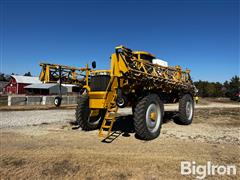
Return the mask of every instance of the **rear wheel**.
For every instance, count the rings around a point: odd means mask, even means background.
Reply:
[[[162,123],[163,119],[163,115],[164,109],[162,101],[159,99],[158,95],[154,94],[150,94],[139,101],[136,106],[134,114],[134,123],[136,134],[142,139],[147,140],[151,140],[159,136]]]
[[[184,125],[188,125],[192,123],[192,121],[194,113],[194,102],[192,96],[189,94],[185,94],[179,101],[179,119],[178,117],[179,123],[180,123]]]
[[[76,121],[82,129],[87,131],[94,130],[98,129],[103,119],[105,114],[103,113],[106,111],[102,110],[97,110],[99,109],[91,110],[89,107],[89,99],[87,95],[88,94],[85,94],[81,96],[78,102],[75,115],[76,115]]]
[[[62,98],[58,96],[54,98],[54,104],[57,108],[58,107],[61,105]]]

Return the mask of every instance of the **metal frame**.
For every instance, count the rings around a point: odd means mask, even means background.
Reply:
[[[69,84],[82,85],[82,81],[86,79],[86,70],[91,70],[87,68],[89,67],[83,68],[79,68],[68,66],[56,64],[42,63],[40,65],[42,68],[41,72],[39,77],[42,82],[47,83],[57,83],[61,81],[61,83],[65,84]]]

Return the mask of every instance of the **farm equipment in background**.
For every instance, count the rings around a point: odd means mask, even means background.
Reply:
[[[192,122],[194,110],[194,102],[193,97],[196,93],[196,89],[191,79],[189,70],[183,71],[180,66],[171,67],[152,63],[156,58],[148,52],[135,52],[123,46],[119,46],[115,48],[115,52],[111,57],[111,66],[110,70],[92,70],[87,67],[85,69],[85,81],[86,83],[84,87],[86,89],[80,98],[76,110],[76,120],[81,128],[86,131],[98,129],[99,127],[99,136],[103,137],[107,137],[111,136],[112,129],[113,125],[116,120],[116,114],[120,105],[123,103],[118,103],[124,101],[124,106],[128,105],[132,106],[135,131],[140,138],[146,140],[150,140],[159,136],[164,113],[164,103],[172,103],[179,102],[179,111],[178,118],[179,122],[186,125]],[[96,64],[94,61],[93,65],[95,69]]]
[[[54,102],[55,106],[57,106],[57,107],[61,105],[62,97],[61,86],[62,84],[66,85],[71,84],[71,85],[75,85],[79,88],[77,89],[82,89],[85,84],[86,70],[91,70],[87,68],[89,67],[83,68],[79,68],[68,66],[56,64],[42,63],[40,63],[41,68],[42,68],[41,72],[39,76],[40,81],[41,81],[44,83],[58,83],[59,85],[59,95],[55,97]]]

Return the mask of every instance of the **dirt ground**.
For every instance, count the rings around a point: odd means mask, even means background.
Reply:
[[[212,164],[231,165],[236,165],[237,171],[237,175],[233,176],[209,176],[205,179],[240,179],[240,113],[239,104],[234,106],[230,103],[211,102],[207,102],[197,106],[193,123],[187,127],[174,123],[174,108],[169,108],[165,115],[160,137],[151,141],[143,141],[136,138],[133,129],[132,116],[126,113],[120,116],[114,127],[115,131],[113,140],[108,143],[102,141],[97,136],[98,131],[85,132],[75,128],[71,123],[74,119],[74,114],[68,117],[67,121],[60,122],[44,123],[38,125],[34,124],[32,125],[1,128],[1,151],[0,174],[1,179],[109,179],[192,179],[197,176],[192,175],[184,176],[180,174],[180,165],[181,161],[195,161],[197,164],[206,165],[209,160]],[[49,118],[47,109],[45,119]]]

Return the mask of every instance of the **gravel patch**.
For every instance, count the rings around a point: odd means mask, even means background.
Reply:
[[[35,126],[43,124],[47,124],[59,122],[65,122],[74,121],[75,119],[75,110],[34,110],[32,111],[0,111],[0,128],[20,127],[27,126]],[[125,108],[119,110],[119,115],[126,115],[131,114],[131,108]]]
[[[59,122],[67,122],[71,121],[75,119],[75,110],[36,110],[32,111],[4,111],[0,112],[0,128],[18,127],[25,126],[31,126],[38,125],[46,123],[46,124],[50,123]]]
[[[74,121],[75,119],[75,109],[58,109],[54,110],[44,110],[12,111],[0,111],[0,128],[16,127],[27,126],[31,126],[38,125],[46,123],[46,124],[58,122],[65,122]],[[196,105],[195,109],[210,108],[240,108],[239,104],[229,104],[213,103],[206,106],[200,105]],[[129,108],[122,108],[124,109],[119,108],[117,117],[118,116],[124,116],[132,114],[132,109],[128,107]],[[165,111],[177,111],[178,109],[178,104],[165,104],[164,107]]]

